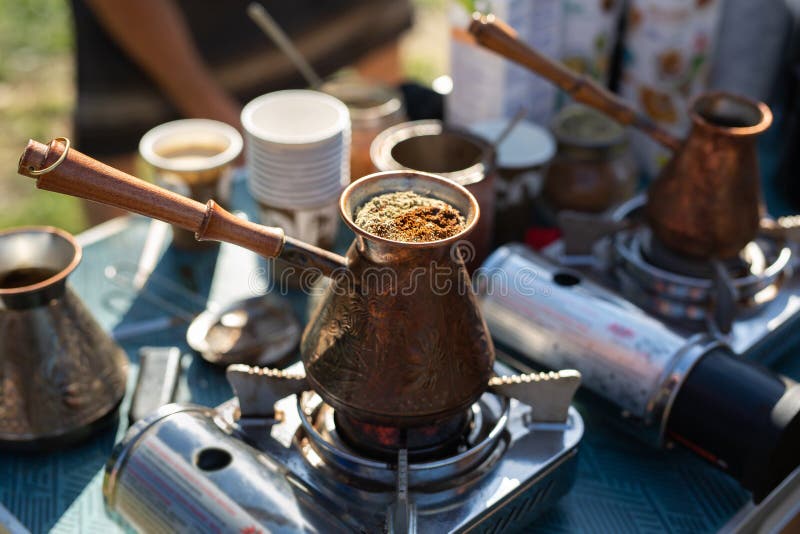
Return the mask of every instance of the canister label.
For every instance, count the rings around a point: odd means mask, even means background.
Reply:
[[[555,369],[575,368],[581,372],[584,385],[638,417],[645,417],[649,409],[648,404],[670,368],[676,354],[685,344],[684,339],[631,305],[614,301],[611,295],[599,290],[586,278],[573,285],[562,285],[553,280],[553,273],[543,264],[537,264],[533,253],[530,258],[513,253],[498,266],[491,265],[477,276],[485,276],[487,280],[481,287],[482,311],[494,337],[542,365]]]
[[[222,492],[189,462],[168,447],[157,436],[139,441],[120,475],[115,498],[119,511],[141,531],[150,533],[199,532],[261,534],[265,532],[257,520],[244,509]]]

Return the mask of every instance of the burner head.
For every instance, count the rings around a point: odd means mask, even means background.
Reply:
[[[511,403],[508,398],[490,393],[485,394],[471,406],[462,428],[459,419],[453,418],[425,427],[412,427],[400,431],[392,427],[374,427],[356,419],[354,428],[352,417],[342,426],[340,414],[315,393],[305,392],[295,400],[302,430],[293,437],[310,466],[323,469],[326,474],[325,478],[342,483],[374,488],[378,487],[392,495],[397,484],[397,469],[399,454],[398,438],[414,448],[408,448],[409,488],[449,488],[460,491],[467,485],[479,481],[485,472],[479,466],[489,464],[502,455],[508,446],[510,437],[507,427]]]
[[[397,458],[398,450],[407,448],[410,460],[430,460],[445,457],[455,453],[459,445],[463,443],[472,419],[468,410],[433,424],[407,428],[377,425],[361,421],[336,411],[334,417],[337,430],[344,441],[354,449],[370,457],[385,460],[393,460]]]
[[[696,278],[712,278],[714,274],[714,266],[712,260],[701,259],[677,253],[665,245],[648,229],[644,229],[641,234],[641,253],[644,258],[655,266],[671,272]],[[726,271],[734,277],[746,276],[749,266],[741,254],[721,261]]]
[[[790,272],[792,252],[782,241],[762,236],[747,244],[738,256],[725,260],[697,260],[675,253],[660,242],[646,226],[620,231],[614,236],[614,250],[615,258],[614,275],[624,296],[647,311],[672,320],[694,324],[712,319],[721,332],[727,332],[736,314],[748,314],[756,311],[776,297],[787,273]]]

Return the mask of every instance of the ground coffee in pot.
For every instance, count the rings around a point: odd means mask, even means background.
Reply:
[[[465,220],[459,211],[446,202],[407,191],[384,194],[374,197],[357,210],[355,218],[356,225],[368,232],[387,239],[406,242],[429,242],[448,238],[461,232],[466,226]]]

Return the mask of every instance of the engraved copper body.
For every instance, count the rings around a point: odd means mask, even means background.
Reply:
[[[367,176],[351,184],[340,197],[341,216],[357,235],[345,258],[284,236],[282,229],[258,225],[232,216],[212,201],[205,205],[159,188],[93,160],[54,141],[48,146],[31,141],[20,159],[19,173],[37,178],[38,187],[102,202],[169,222],[195,232],[197,238],[232,242],[268,257],[277,257],[304,268],[315,268],[333,280],[304,333],[300,347],[309,383],[327,403],[346,415],[367,423],[409,428],[427,425],[451,418],[477,400],[489,386],[495,351],[478,307],[458,245],[475,227],[480,215],[477,201],[465,188],[443,177],[411,171],[385,172]],[[408,190],[448,202],[466,218],[465,230],[447,239],[425,243],[392,241],[369,234],[353,224],[354,211],[375,195]],[[66,152],[62,162],[43,174],[38,172],[54,165]]]
[[[772,121],[772,114],[765,104],[727,93],[715,92],[700,95],[689,109],[693,127],[681,148],[667,164],[649,189],[646,211],[648,221],[655,235],[666,246],[685,255],[701,258],[728,258],[737,255],[742,248],[756,236],[762,214],[761,194],[756,142],[757,136],[768,128]]]
[[[763,211],[760,188],[755,139],[771,125],[772,114],[765,104],[727,93],[715,92],[702,94],[694,102],[690,110],[693,126],[686,140],[680,140],[634,109],[628,104],[593,81],[571,71],[563,65],[540,54],[518,39],[514,30],[491,15],[483,16],[476,15],[469,30],[479,44],[521,65],[551,81],[579,101],[601,111],[620,123],[636,127],[675,153],[673,158],[650,187],[646,212],[653,233],[665,246],[679,254],[701,259],[725,259],[736,255],[759,232],[759,219]]]
[[[53,227],[29,227],[0,231],[0,274],[4,282],[0,285],[0,445],[5,448],[30,450],[65,445],[87,436],[94,424],[112,414],[125,393],[127,362],[125,354],[96,322],[67,284],[67,278],[80,262],[81,248],[70,234]],[[9,282],[14,273],[35,272],[36,276],[17,277],[16,282]]]
[[[357,236],[347,254],[349,270],[334,274],[331,286],[311,319],[301,342],[301,351],[309,383],[331,406],[363,421],[400,426],[415,426],[434,422],[460,412],[479,398],[486,388],[492,373],[493,347],[473,293],[467,272],[456,245],[475,227],[479,216],[477,201],[465,189],[444,178],[414,172],[401,171],[376,174],[362,178],[346,189],[340,200],[341,215]],[[459,210],[467,221],[467,228],[451,238],[429,243],[403,243],[380,238],[364,231],[353,223],[354,211],[372,197],[388,192],[409,190],[444,200]]]

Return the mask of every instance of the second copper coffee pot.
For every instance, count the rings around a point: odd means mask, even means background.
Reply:
[[[766,105],[740,96],[721,92],[705,93],[696,98],[688,110],[693,124],[686,140],[678,139],[632,108],[628,104],[593,81],[538,53],[518,38],[514,30],[493,16],[476,14],[469,30],[479,44],[521,65],[551,81],[575,100],[598,109],[620,123],[636,127],[672,151],[674,155],[648,190],[646,210],[647,221],[657,239],[667,247],[680,254],[697,259],[721,259],[733,257],[757,235],[764,213],[757,160],[756,136],[766,130],[772,122],[772,113]]]
[[[433,424],[460,414],[486,391],[493,373],[494,347],[480,312],[458,244],[474,229],[480,215],[477,201],[464,187],[442,177],[409,171],[379,173],[357,180],[344,191],[340,200],[340,214],[357,237],[344,257],[292,239],[279,228],[266,227],[237,218],[210,201],[205,205],[155,186],[92,159],[56,140],[46,145],[31,140],[19,162],[19,173],[36,179],[39,188],[85,198],[157,218],[194,232],[198,239],[224,241],[242,246],[267,257],[277,257],[302,268],[315,270],[332,278],[331,284],[304,332],[300,348],[308,382],[327,403],[350,417],[369,424],[411,428]],[[356,210],[374,196],[395,191],[411,191],[450,203],[465,217],[466,228],[449,238],[431,242],[397,242],[371,235],[354,223]]]

